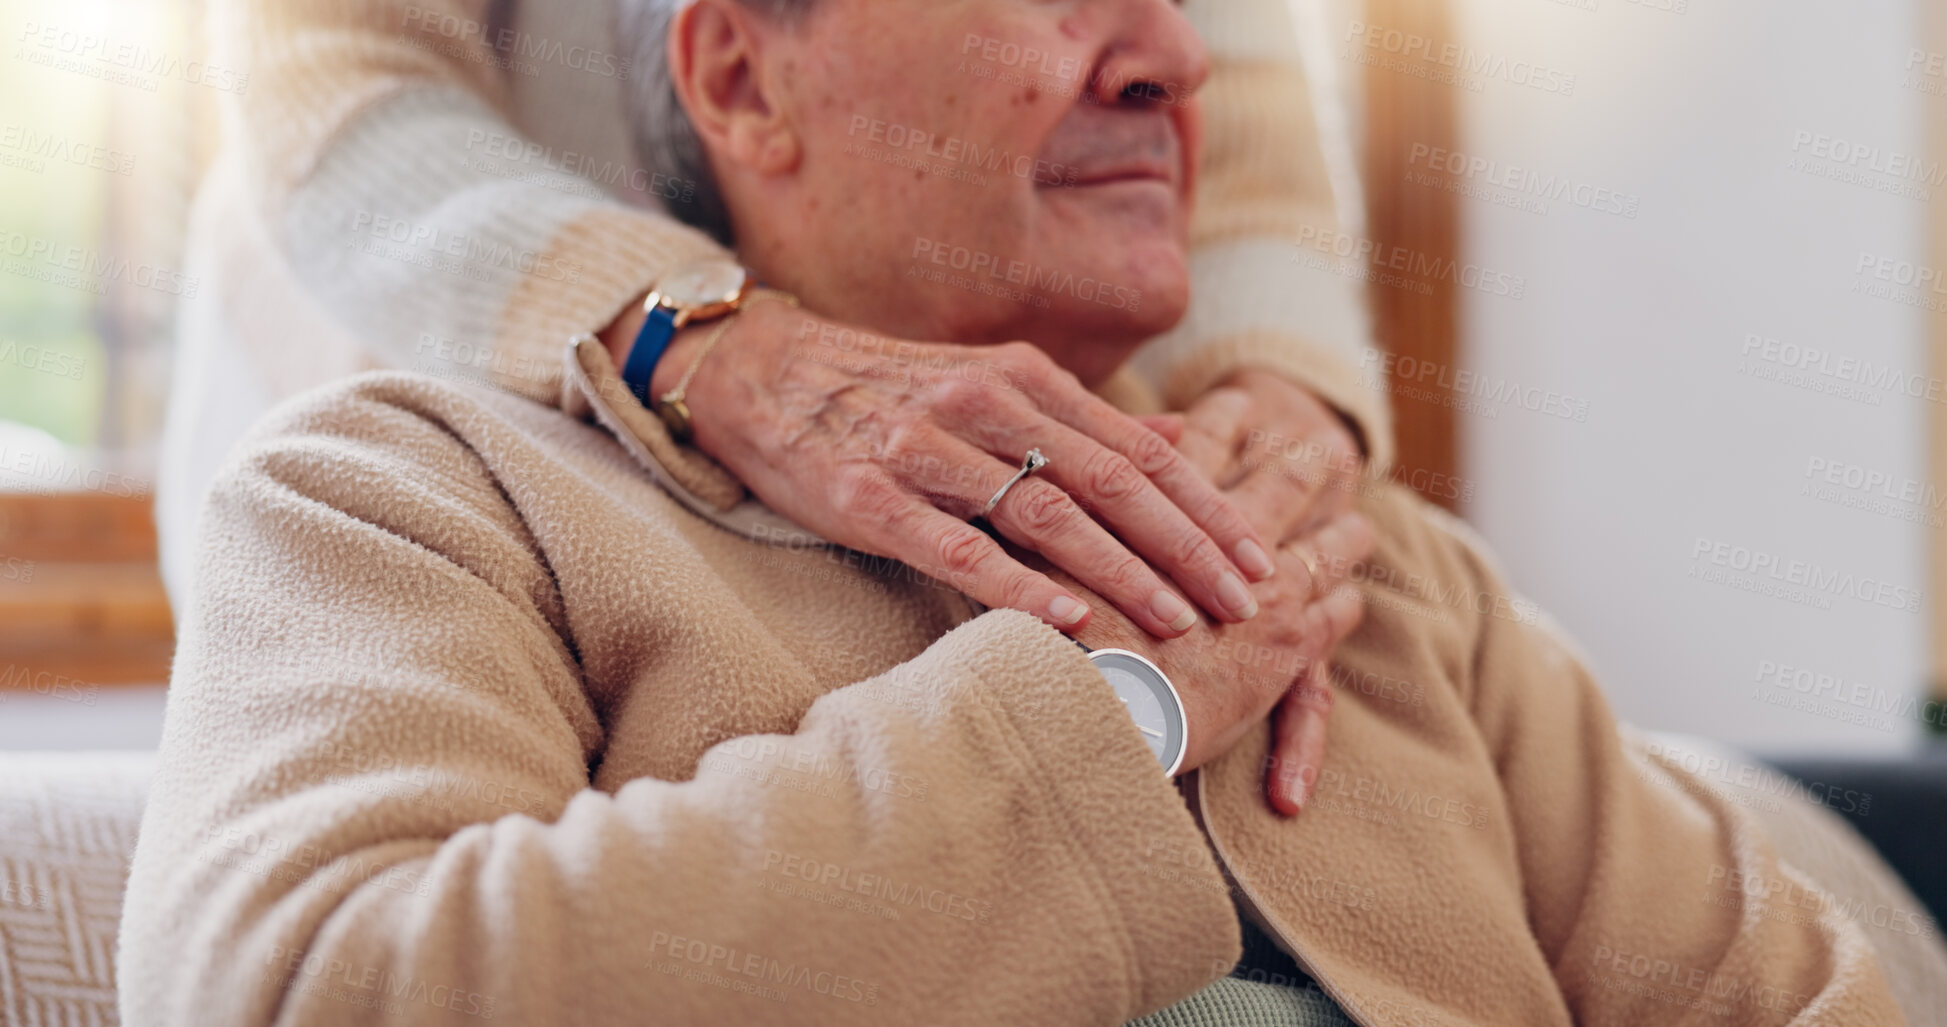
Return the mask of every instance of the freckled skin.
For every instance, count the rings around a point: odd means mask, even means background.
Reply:
[[[1107,375],[1139,342],[1174,325],[1188,303],[1187,234],[1201,121],[1189,92],[1207,73],[1207,59],[1192,29],[1169,0],[1073,0],[1060,4],[1022,4],[1008,0],[823,0],[796,27],[764,26],[758,61],[792,87],[777,100],[801,140],[801,157],[785,172],[761,175],[711,154],[736,218],[740,254],[763,279],[798,293],[810,309],[841,317],[868,308],[885,331],[908,338],[980,343],[1028,337],[1089,381]],[[970,275],[929,261],[928,243],[943,252],[988,255],[1003,270],[1018,261],[1015,281],[981,275],[995,286],[1037,292],[1045,307],[910,277],[915,269]],[[848,146],[890,152],[889,137],[859,127],[876,121],[938,143],[904,151],[906,167],[846,152]],[[1172,83],[1174,103],[1088,96],[1087,84],[1098,78],[1109,83]],[[1031,66],[994,60],[981,49],[987,39],[1048,55]],[[1039,274],[1042,282],[1092,283],[1108,302],[1095,302],[1081,286],[1034,290],[1025,274]],[[955,168],[970,182],[912,166],[913,160]],[[946,140],[956,140],[957,163],[942,156]],[[1036,181],[1035,160],[1049,172]]]

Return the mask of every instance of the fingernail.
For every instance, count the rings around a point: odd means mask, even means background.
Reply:
[[[1151,599],[1151,609],[1153,614],[1173,630],[1179,632],[1186,631],[1195,624],[1196,615],[1186,602],[1168,590],[1158,590]]]
[[[1072,626],[1081,622],[1089,614],[1087,606],[1068,596],[1059,596],[1050,602],[1048,609],[1050,617],[1060,624]]]
[[[1220,579],[1217,586],[1217,594],[1220,601],[1232,614],[1242,620],[1248,620],[1258,612],[1258,603],[1244,582],[1233,573],[1226,572]]]
[[[1263,548],[1255,540],[1247,539],[1235,546],[1234,558],[1238,566],[1255,581],[1268,580],[1275,572],[1275,565],[1270,559]]]

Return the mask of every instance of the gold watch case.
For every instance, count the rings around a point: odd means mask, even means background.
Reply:
[[[674,328],[678,329],[727,315],[738,308],[751,291],[753,283],[747,270],[736,262],[725,260],[703,260],[679,266],[661,278],[646,302],[646,308],[663,307],[672,311]]]

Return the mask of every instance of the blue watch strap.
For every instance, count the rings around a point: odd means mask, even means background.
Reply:
[[[652,406],[649,394],[654,371],[676,333],[674,311],[659,304],[651,308],[632,346],[622,371],[623,380],[630,390],[645,407]]]

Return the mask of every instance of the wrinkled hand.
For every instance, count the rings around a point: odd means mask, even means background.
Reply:
[[[1364,462],[1355,438],[1337,414],[1307,391],[1270,372],[1246,370],[1200,399],[1187,413],[1179,446],[1193,465],[1227,487],[1227,494],[1258,530],[1285,545],[1349,509],[1363,480]],[[1308,799],[1323,767],[1328,719],[1333,706],[1329,658],[1343,635],[1334,636],[1280,701],[1274,723],[1273,755],[1267,770],[1267,793],[1273,806],[1287,816],[1295,814]],[[1352,562],[1369,556],[1369,545]]]
[[[1080,595],[1010,557],[996,541],[969,523],[1036,446],[1051,460],[1045,470],[1013,487],[989,519],[1006,539],[1047,558],[1157,638],[1178,637],[1198,622],[1195,610],[1170,587],[1171,580],[1198,605],[1226,623],[1250,618],[1258,605],[1247,583],[1273,572],[1261,538],[1215,487],[1154,430],[1112,408],[1032,345],[968,346],[911,342],[860,332],[779,303],[747,306],[700,369],[687,394],[697,445],[731,470],[756,496],[822,536],[854,549],[897,559],[992,606],[1023,610],[1071,632],[1087,623],[1091,611]],[[693,361],[694,332],[685,331],[661,362],[653,388],[659,393]]]
[[[1360,622],[1364,602],[1358,588],[1342,584],[1345,572],[1369,555],[1373,542],[1372,528],[1359,514],[1347,512],[1296,544],[1275,549],[1280,573],[1255,586],[1263,612],[1242,624],[1200,625],[1181,638],[1161,642],[1143,637],[1133,626],[1112,615],[1101,617],[1075,637],[1092,648],[1126,648],[1151,658],[1170,678],[1183,698],[1187,731],[1185,772],[1230,749],[1243,734],[1262,722],[1275,704],[1293,694],[1297,682],[1324,679],[1325,657]],[[1270,788],[1272,804],[1289,816],[1307,800],[1316,776],[1273,775]],[[1281,728],[1278,753],[1304,740]],[[1313,566],[1319,569],[1320,579],[1311,578]]]
[[[1197,401],[1186,414],[1194,421],[1214,404],[1230,407],[1214,420],[1204,417],[1205,438],[1191,439],[1185,455],[1228,492],[1253,523],[1270,538],[1287,540],[1352,508],[1365,472],[1365,458],[1348,422],[1313,393],[1276,373],[1257,369],[1239,371]],[[1208,433],[1221,429],[1222,439]]]

